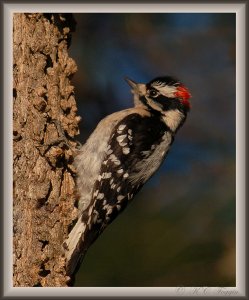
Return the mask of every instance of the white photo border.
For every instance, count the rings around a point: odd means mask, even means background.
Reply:
[[[3,163],[4,169],[4,205],[3,209],[4,225],[4,249],[3,297],[9,297],[57,297],[62,298],[71,297],[116,297],[154,297],[205,297],[210,296],[229,297],[245,297],[247,292],[246,281],[246,169],[246,51],[246,1],[238,1],[222,3],[211,2],[207,3],[192,3],[187,1],[179,3],[175,2],[153,3],[140,2],[134,3],[106,3],[102,2],[82,3],[51,3],[47,2],[37,3],[37,1],[28,3],[21,3],[21,1],[15,3],[6,1],[2,3],[4,28],[3,37],[3,62],[4,70],[3,74],[4,100],[3,114],[4,130],[3,134],[4,142],[4,159]],[[49,288],[45,287],[13,287],[12,279],[13,274],[12,243],[12,214],[13,210],[12,201],[13,190],[12,177],[12,159],[13,155],[12,142],[12,46],[12,21],[13,13],[20,12],[52,12],[69,13],[145,13],[167,13],[179,12],[186,13],[236,13],[236,19],[236,287],[74,287]]]

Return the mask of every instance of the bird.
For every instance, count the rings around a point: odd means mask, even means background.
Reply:
[[[133,96],[134,106],[111,114],[101,120],[86,142],[79,150],[74,162],[77,174],[76,187],[78,198],[78,209],[79,213],[77,221],[63,244],[64,253],[67,264],[66,270],[68,275],[74,274],[79,267],[89,247],[112,221],[121,213],[143,186],[160,167],[168,153],[177,132],[184,123],[190,108],[190,102],[191,94],[184,84],[174,77],[170,76],[160,76],[146,83],[138,83],[131,79],[125,78],[131,89]]]

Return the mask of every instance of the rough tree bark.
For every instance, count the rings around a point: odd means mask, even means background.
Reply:
[[[75,24],[71,14],[40,14],[15,14],[13,21],[13,92],[14,96],[13,107],[13,149],[14,153],[13,162],[14,192],[13,199],[13,225],[14,269],[13,280],[14,286],[66,286],[69,279],[65,274],[65,263],[62,253],[62,244],[67,235],[70,224],[77,214],[77,210],[74,205],[75,201],[74,186],[74,171],[71,164],[73,159],[76,144],[73,138],[78,132],[78,123],[80,119],[76,114],[77,110],[74,95],[74,88],[70,83],[70,77],[76,70],[76,64],[68,55],[68,45],[70,41],[70,34]],[[60,139],[63,131],[67,137],[67,143]]]

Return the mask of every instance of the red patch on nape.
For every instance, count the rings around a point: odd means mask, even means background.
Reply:
[[[177,87],[177,91],[175,92],[175,96],[181,100],[182,104],[188,108],[190,108],[190,102],[187,100],[192,97],[191,96],[191,95],[187,88],[185,86],[181,85],[182,86]]]

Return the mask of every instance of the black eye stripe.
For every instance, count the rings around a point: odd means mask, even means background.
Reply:
[[[149,96],[152,97],[156,97],[160,94],[159,93],[156,89],[150,89],[149,92]]]

